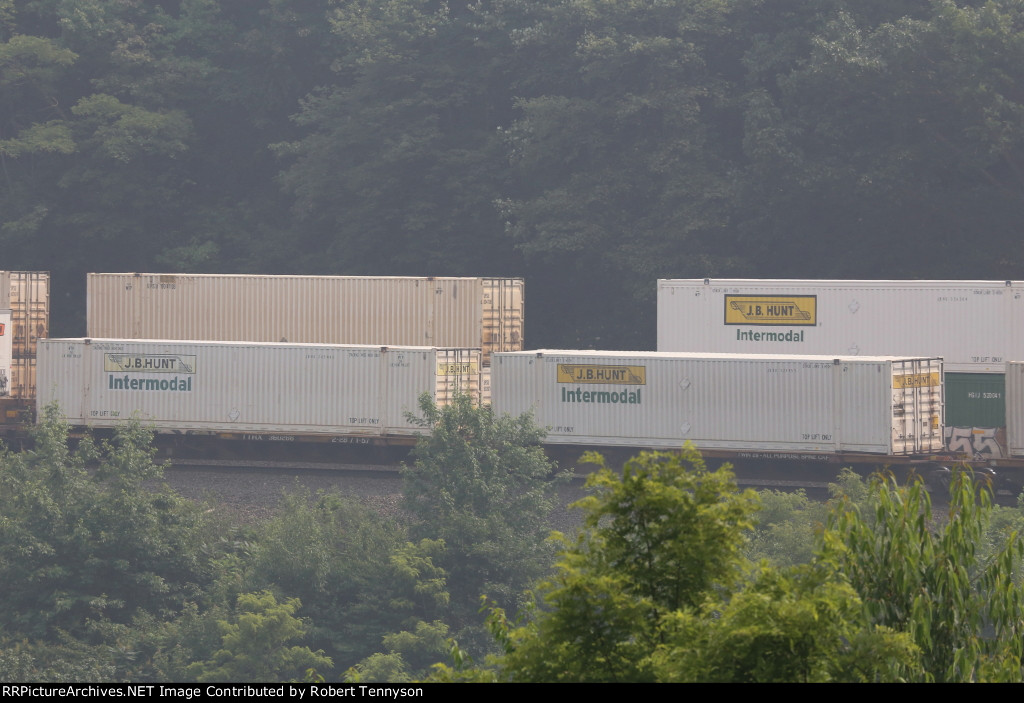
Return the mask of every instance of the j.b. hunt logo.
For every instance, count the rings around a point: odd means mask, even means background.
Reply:
[[[771,296],[725,295],[725,325],[816,326],[816,295]]]
[[[593,364],[589,365],[565,364],[558,364],[557,379],[558,383],[589,384],[605,384],[646,385],[646,366],[613,365]]]
[[[104,357],[104,370],[108,372],[108,390],[128,390],[186,392],[192,392],[192,375],[196,372],[196,355],[150,354],[126,354],[106,353]],[[175,378],[132,378],[131,373],[160,374],[175,374]]]
[[[612,384],[631,386],[646,385],[646,366],[638,366],[597,364],[559,364],[557,368],[557,383],[562,384]],[[640,404],[642,399],[641,389],[603,390],[584,390],[579,387],[573,389],[561,387],[561,402],[570,403]]]
[[[134,355],[128,354],[106,353],[104,357],[104,370],[108,372],[176,373],[181,374],[194,374],[196,366],[196,355],[155,354],[140,354]]]

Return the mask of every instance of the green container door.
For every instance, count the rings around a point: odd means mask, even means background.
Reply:
[[[991,428],[1006,427],[1005,401],[1005,374],[945,373],[945,426],[950,427],[986,427]]]

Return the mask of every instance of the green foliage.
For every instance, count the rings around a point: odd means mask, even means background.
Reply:
[[[602,557],[627,579],[633,596],[649,602],[656,612],[696,606],[711,588],[731,586],[739,576],[737,569],[744,531],[753,527],[752,516],[758,509],[757,496],[751,491],[737,492],[729,464],[710,472],[699,453],[688,445],[680,455],[645,453],[627,462],[620,478],[604,467],[600,456],[590,455],[603,468],[588,478],[587,485],[594,493],[575,504],[584,511],[591,542],[587,550],[601,549]]]
[[[353,667],[346,673],[345,680],[353,682],[403,682],[422,679],[427,676],[429,666],[448,651],[448,626],[439,620],[429,624],[420,620],[412,631],[404,631],[387,635],[383,639],[383,644],[388,653],[377,653],[366,658]]]
[[[556,576],[541,585],[545,610],[537,614],[537,620],[510,632],[508,650],[501,663],[504,675],[515,681],[653,681],[657,675],[651,656],[665,638],[664,625],[667,615],[697,607],[716,589],[729,588],[739,581],[744,531],[751,529],[758,502],[753,491],[738,492],[728,466],[709,472],[697,450],[687,446],[680,455],[647,452],[627,462],[620,478],[604,467],[586,482],[595,492],[575,505],[585,510],[585,528],[574,545],[565,541]],[[588,460],[603,465],[602,457],[591,455]]]
[[[213,576],[205,534],[197,509],[166,489],[152,489],[149,484],[161,477],[162,467],[154,462],[149,433],[137,423],[127,423],[119,429],[114,442],[97,445],[85,438],[74,452],[69,447],[67,426],[60,421],[58,409],[50,406],[34,435],[34,448],[20,453],[5,452],[0,458],[0,580],[3,584],[0,624],[7,632],[42,638],[60,630],[79,636],[87,634],[90,621],[108,620],[126,624],[143,611],[154,613],[173,612],[198,595]]]
[[[918,651],[910,637],[881,628],[866,627],[860,611],[860,602],[853,588],[826,563],[820,562],[787,569],[760,567],[750,584],[727,600],[710,599],[699,611],[677,611],[665,620],[666,642],[652,657],[658,680],[678,682],[862,682],[899,681],[918,664]]]
[[[559,302],[532,309],[530,329],[537,346],[650,348],[654,338],[653,282],[658,276],[1020,277],[1024,256],[1017,234],[1024,180],[1024,102],[1019,94],[1024,9],[1014,0],[850,2],[675,1],[438,3],[431,0],[255,0],[251,2],[10,2],[0,2],[0,241],[12,268],[45,268],[54,272],[54,301],[79,299],[85,270],[174,268],[242,272],[346,273],[527,275],[533,298]],[[81,310],[54,305],[54,328],[61,333],[82,332]],[[828,212],[830,237],[822,237],[821,212]]]
[[[74,52],[60,46],[58,42],[46,38],[26,35],[16,35],[0,44],[0,87],[31,85],[38,89],[49,85],[60,76],[62,72],[73,64],[78,57]]]
[[[850,565],[823,552],[806,564],[781,568],[763,564],[748,574],[742,551],[760,505],[753,491],[738,491],[728,467],[709,472],[697,450],[687,446],[680,455],[645,453],[627,462],[620,477],[603,468],[587,482],[595,492],[577,504],[585,510],[585,527],[574,544],[564,540],[557,575],[540,585],[541,607],[526,611],[526,623],[510,623],[501,609],[492,607],[488,624],[504,652],[480,668],[453,657],[454,666],[437,665],[432,680],[746,682],[902,681],[920,675],[925,649],[912,634],[871,621],[856,588],[844,575]],[[804,497],[772,495],[767,519],[779,520]],[[984,660],[994,670],[1006,674],[1005,658]]]
[[[264,591],[260,593],[242,594],[238,596],[236,612],[229,621],[218,621],[222,632],[222,646],[208,662],[197,662],[188,668],[188,672],[201,682],[259,681],[263,682],[302,681],[309,669],[329,669],[333,662],[320,651],[314,652],[307,647],[296,645],[288,646],[289,642],[302,639],[306,633],[306,625],[294,615],[300,605],[298,599],[291,598],[279,604],[271,592]]]
[[[444,570],[437,564],[443,552],[443,543],[424,539],[416,543],[406,542],[404,530],[354,501],[330,494],[313,496],[300,491],[285,497],[279,515],[264,526],[253,545],[246,578],[247,588],[269,588],[302,599],[301,615],[313,621],[307,636],[313,646],[324,650],[343,668],[377,651],[385,635],[443,615],[449,605]]]
[[[34,124],[22,130],[16,138],[0,141],[0,150],[7,156],[16,158],[24,154],[49,152],[67,154],[74,152],[77,149],[67,125],[61,121],[53,120],[48,122]]]
[[[419,273],[426,267],[439,273],[479,275],[479,270],[510,266],[517,260],[494,205],[507,171],[497,126],[506,120],[511,104],[505,61],[509,39],[500,30],[477,22],[479,7],[420,0],[353,1],[333,4],[328,19],[338,47],[332,65],[338,76],[304,100],[296,121],[303,129],[303,138],[273,145],[277,153],[287,161],[282,181],[294,199],[298,225],[296,236],[338,260],[346,272],[365,273],[385,267],[391,273]]]
[[[776,566],[789,566],[811,562],[819,542],[818,537],[824,528],[828,509],[823,503],[810,499],[803,490],[792,492],[764,490],[758,493],[761,509],[757,516],[757,524],[751,535],[746,554],[751,561],[766,559]]]
[[[65,637],[60,641],[32,641],[25,639],[19,641],[5,640],[0,641],[0,682],[66,683],[71,682],[106,683],[117,680],[119,671],[111,648],[91,646]]]
[[[921,482],[902,489],[890,479],[876,479],[870,486],[875,509],[868,513],[846,500],[835,510],[826,538],[826,553],[836,560],[863,601],[865,612],[872,622],[909,634],[922,651],[921,679],[940,681],[974,681],[991,677],[1000,680],[1021,678],[1021,625],[1024,608],[1020,586],[1013,582],[1024,556],[1024,544],[1015,532],[1010,533],[989,560],[981,561],[979,550],[991,504],[988,488],[960,472],[951,485],[948,518],[942,521],[933,515],[930,499]]]
[[[81,118],[93,131],[83,144],[94,147],[105,157],[121,162],[127,162],[146,154],[173,156],[185,151],[190,128],[187,118],[181,113],[160,113],[125,104],[112,95],[95,94],[81,100],[71,108],[72,113]]]
[[[547,541],[546,517],[554,506],[555,468],[539,444],[544,434],[527,414],[517,418],[496,416],[489,407],[476,407],[468,396],[457,396],[449,406],[437,407],[427,394],[421,397],[419,424],[432,431],[420,439],[413,451],[414,465],[403,467],[405,507],[417,522],[411,528],[415,536],[443,540],[446,549],[441,563],[447,572],[452,604],[460,625],[469,620],[482,593],[504,604],[515,603],[517,595],[547,569],[552,552]]]

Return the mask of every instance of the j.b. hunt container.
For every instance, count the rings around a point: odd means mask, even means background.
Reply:
[[[860,453],[891,455],[924,454],[941,451],[943,406],[942,359],[932,358],[850,357],[540,350],[535,352],[496,353],[491,367],[494,411],[517,414],[533,409],[538,424],[548,429],[547,443],[672,448],[691,440],[698,448],[773,452]]]
[[[87,332],[90,337],[131,338],[421,346],[483,349],[485,365],[492,351],[522,350],[524,297],[522,278],[463,278],[159,274],[143,273],[92,273],[87,277]]]
[[[943,356],[945,369],[945,450],[978,458],[998,459],[1006,457],[1003,382],[1005,360],[1024,357],[1024,281],[766,280],[724,279],[660,280],[658,284],[658,350],[663,351],[702,351],[736,353],[797,353],[804,354]]]
[[[1007,359],[1024,359],[1024,281],[929,281],[694,279],[690,280],[658,280],[658,351],[788,354],[942,356],[946,372],[1003,373]]]
[[[480,350],[373,346],[102,339],[49,339],[39,341],[39,408],[55,401],[73,426],[110,427],[135,416],[162,432],[253,433],[382,437],[411,435],[424,431],[405,417],[407,412],[417,413],[419,395],[429,393],[444,406],[457,390],[474,396],[479,392]]]

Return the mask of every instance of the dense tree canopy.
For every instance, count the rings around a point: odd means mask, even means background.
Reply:
[[[161,270],[285,273],[526,276],[531,288],[527,338],[538,347],[650,348],[653,344],[653,290],[657,276],[1021,278],[1024,258],[1017,233],[1022,213],[1024,96],[1019,93],[1024,10],[1012,0],[785,1],[513,0],[443,3],[426,0],[298,0],[139,2],[1,0],[0,5],[0,238],[9,268],[54,271],[54,332],[82,333],[80,295],[86,270]]]
[[[68,447],[67,426],[56,421],[54,407],[37,432],[33,451],[0,454],[0,580],[3,584],[0,633],[14,632],[33,637],[54,637],[58,631],[86,637],[97,622],[127,623],[144,612],[178,611],[210,585],[214,576],[206,543],[212,536],[203,528],[196,507],[169,492],[144,490],[144,482],[160,478],[162,467],[153,461],[154,450],[149,447],[150,434],[137,425],[125,426],[112,444],[96,445],[86,440],[73,452]]]
[[[489,406],[477,407],[469,396],[459,395],[449,406],[437,407],[427,394],[421,397],[419,423],[431,433],[420,440],[412,453],[412,462],[403,467],[405,508],[413,518],[412,533],[419,537],[444,540],[445,552],[438,560],[447,571],[455,618],[459,627],[475,621],[480,597],[485,594],[506,606],[518,604],[520,594],[548,569],[553,551],[548,543],[547,516],[555,506],[554,489],[559,477],[540,444],[544,434],[529,415],[514,417],[496,415]]]

